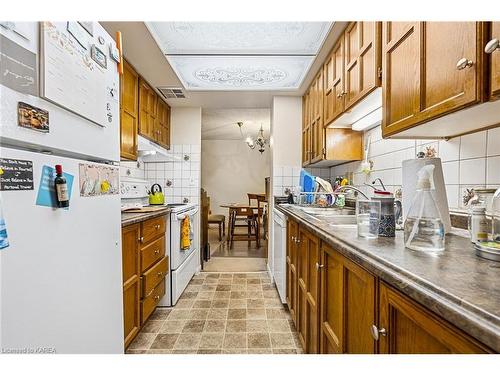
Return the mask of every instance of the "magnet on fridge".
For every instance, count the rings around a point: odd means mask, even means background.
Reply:
[[[36,202],[36,205],[50,207],[54,208],[58,208],[58,203],[57,203],[55,186],[54,182],[56,175],[56,171],[52,166],[44,165],[42,169],[39,187],[38,190]],[[64,172],[63,175],[66,180],[67,186],[67,191],[69,200],[71,200],[73,180],[74,180],[74,176],[68,173]]]
[[[0,195],[0,250],[5,248],[9,246],[7,231],[6,225],[3,213],[3,204]]]
[[[109,45],[109,50],[110,56],[115,62],[119,63],[120,61],[120,53],[118,49],[114,43],[112,41]]]

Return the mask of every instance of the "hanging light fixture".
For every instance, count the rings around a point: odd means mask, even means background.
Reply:
[[[265,150],[265,147],[267,143],[267,140],[265,139],[262,125],[262,123],[256,139],[254,139],[250,136],[245,137],[245,141],[249,148],[254,149],[258,147],[258,151],[262,154]],[[242,129],[243,123],[241,122],[236,122],[239,127],[241,136],[243,137]]]

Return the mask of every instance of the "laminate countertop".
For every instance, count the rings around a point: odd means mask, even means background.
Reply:
[[[298,222],[342,254],[359,264],[388,284],[399,290],[497,352],[500,352],[500,263],[480,258],[475,255],[473,246],[463,230],[454,231],[446,236],[446,249],[438,254],[425,254],[406,249],[404,245],[403,231],[397,231],[395,238],[362,239],[357,236],[356,226],[331,226],[325,221],[314,218],[292,205],[282,204],[275,207]]]
[[[153,212],[133,212],[135,213],[123,212],[121,214],[121,223],[122,227],[140,222],[157,217],[169,214],[171,210],[167,207]]]

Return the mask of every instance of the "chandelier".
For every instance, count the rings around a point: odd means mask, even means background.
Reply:
[[[268,141],[265,139],[262,124],[261,125],[261,126],[256,138],[255,139],[250,136],[246,137],[245,141],[249,148],[254,149],[258,148],[258,150],[261,154],[265,151],[265,147]],[[243,123],[239,122],[237,123],[240,129],[240,134],[243,136],[241,127],[242,129]]]

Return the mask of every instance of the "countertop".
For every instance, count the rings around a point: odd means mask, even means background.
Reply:
[[[121,219],[122,227],[140,222],[153,218],[169,214],[171,210],[167,207],[153,212],[138,212],[133,213],[123,212],[121,214]]]
[[[446,248],[441,254],[433,255],[420,253],[404,248],[403,231],[397,231],[396,238],[358,239],[356,226],[331,226],[327,222],[313,218],[292,205],[282,204],[276,206],[278,210],[293,218],[313,233],[347,257],[361,265],[384,281],[420,303],[497,352],[500,352],[500,263],[483,259],[476,256],[469,238],[459,234],[465,231],[457,230],[446,236]]]

